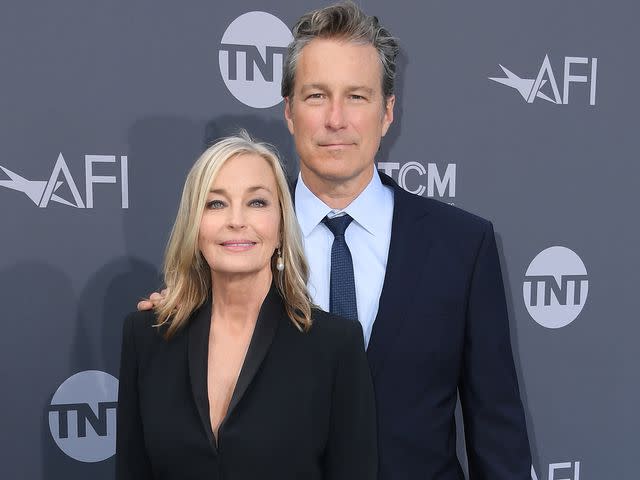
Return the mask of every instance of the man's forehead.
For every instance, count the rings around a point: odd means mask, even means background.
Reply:
[[[341,56],[346,58],[351,57],[355,59],[364,59],[379,60],[377,51],[371,43],[365,43],[339,38],[315,38],[306,44],[300,51],[301,59],[317,59],[325,54],[330,55],[329,60],[331,60],[336,56]]]
[[[296,72],[296,81],[298,90],[315,87],[331,88],[339,85],[341,89],[368,89],[376,92],[380,86],[380,81],[382,74],[382,67],[376,49],[370,44],[364,44],[336,39],[314,39],[301,50]]]

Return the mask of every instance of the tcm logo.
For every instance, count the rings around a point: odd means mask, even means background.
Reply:
[[[77,373],[62,383],[53,396],[48,411],[50,432],[56,444],[69,457],[82,462],[98,462],[109,458],[115,454],[116,442],[116,422],[118,387],[118,379],[102,371],[90,370]]]
[[[256,108],[268,108],[279,104],[282,100],[280,89],[283,71],[283,66],[288,44],[294,39],[288,28],[280,19],[266,12],[254,11],[243,14],[235,19],[228,27],[222,37],[219,53],[219,67],[225,84],[234,97],[244,104]]]
[[[533,466],[531,468],[531,480],[580,480],[580,464],[579,460],[574,462],[565,462],[549,464],[548,475],[546,478],[542,476],[539,477],[536,473]]]
[[[533,259],[526,272],[523,284],[523,294],[526,307],[532,318],[539,324],[547,328],[561,328],[571,323],[580,313],[587,299],[589,284],[586,267],[578,255],[570,249],[560,246],[554,246],[544,250]]]
[[[442,174],[435,163],[428,163],[426,167],[420,163],[412,161],[404,164],[401,167],[399,163],[393,162],[378,162],[378,169],[390,176],[394,177],[394,172],[398,170],[397,177],[397,181],[400,186],[407,191],[421,196],[425,194],[429,197],[433,197],[437,194],[440,197],[455,197],[456,193],[456,164],[447,164]]]
[[[538,98],[556,104],[569,104],[571,85],[577,83],[589,84],[589,105],[596,105],[597,72],[598,58],[576,57],[565,57],[564,64],[563,94],[561,96],[556,79],[547,54],[544,59],[535,79],[520,77],[503,66],[499,65],[506,77],[489,77],[489,79],[517,90],[527,103],[532,103]]]
[[[0,166],[2,170],[10,180],[0,180],[0,186],[19,191],[25,193],[39,208],[45,208],[52,202],[78,208],[94,208],[94,196],[93,185],[98,184],[118,184],[118,177],[114,175],[94,175],[94,166],[102,163],[113,164],[119,162],[119,175],[121,194],[121,205],[124,210],[129,207],[128,194],[128,161],[127,156],[120,156],[118,160],[114,155],[85,155],[85,187],[86,203],[82,198],[76,183],[73,178],[61,152],[54,165],[48,180],[29,180],[4,167]],[[63,197],[60,189],[61,185],[66,185],[65,191],[68,198]]]

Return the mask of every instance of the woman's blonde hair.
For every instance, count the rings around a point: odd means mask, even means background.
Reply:
[[[168,340],[180,329],[185,326],[191,314],[211,296],[211,274],[209,266],[200,251],[198,244],[199,228],[209,190],[219,171],[228,160],[239,155],[250,154],[258,155],[268,162],[274,174],[281,213],[280,235],[281,239],[280,251],[286,267],[281,272],[276,269],[276,255],[272,258],[271,269],[276,286],[284,302],[288,315],[296,327],[305,332],[311,325],[311,301],[307,290],[308,266],[303,252],[301,236],[289,190],[287,179],[277,154],[270,145],[253,140],[243,129],[238,135],[223,138],[210,147],[200,156],[191,169],[185,182],[178,211],[166,249],[164,263],[164,282],[168,291],[166,295],[155,307],[158,325],[168,325],[165,336]]]

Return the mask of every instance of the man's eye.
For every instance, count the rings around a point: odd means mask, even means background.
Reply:
[[[354,94],[350,95],[350,98],[356,100],[365,100],[365,97],[360,95]]]
[[[321,93],[313,93],[308,95],[307,99],[321,99],[323,98],[323,94]]]
[[[206,207],[209,209],[219,209],[224,207],[225,205],[223,201],[219,200],[212,200],[208,202],[207,201]]]
[[[266,200],[262,199],[254,199],[249,202],[249,206],[254,207],[263,207],[268,205],[268,203]]]

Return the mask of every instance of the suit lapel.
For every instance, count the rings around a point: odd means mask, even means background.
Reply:
[[[377,315],[373,327],[367,353],[373,378],[380,370],[383,362],[407,317],[407,309],[417,292],[414,286],[419,284],[430,247],[430,231],[425,237],[423,223],[428,212],[424,202],[416,202],[412,195],[402,189],[388,176],[380,174],[383,184],[394,188],[394,207],[391,237],[386,271]]]
[[[241,400],[258,371],[270,347],[276,332],[280,319],[285,313],[283,302],[275,286],[272,286],[264,301],[260,311],[253,335],[231,399],[227,414],[221,426],[222,427],[225,421],[232,415],[233,411]]]
[[[285,313],[282,301],[276,287],[272,286],[262,305],[244,362],[233,393],[227,413],[220,425],[218,432],[222,432],[225,423],[245,394],[267,353],[275,335],[280,319]],[[215,447],[216,443],[211,426],[208,395],[208,351],[212,309],[210,300],[196,311],[190,322],[188,334],[188,354],[189,372],[193,395],[201,421],[211,445]]]
[[[211,301],[207,301],[204,305],[199,308],[194,314],[190,322],[188,329],[188,354],[189,372],[194,400],[201,420],[209,441],[211,445],[215,445],[215,442],[211,426],[209,408],[207,383],[208,343],[210,328],[210,323],[212,308]]]

